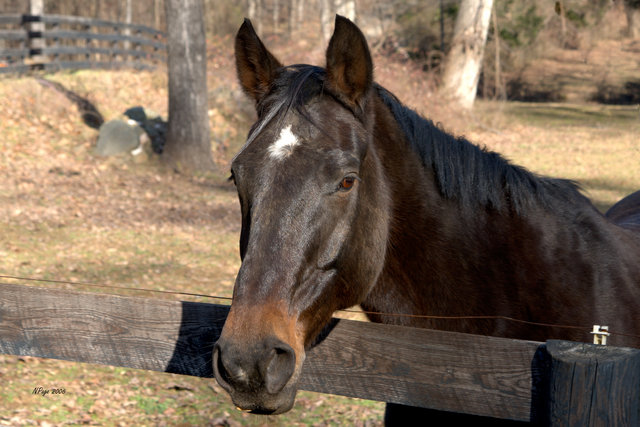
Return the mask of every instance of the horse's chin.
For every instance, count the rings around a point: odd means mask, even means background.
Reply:
[[[231,393],[232,400],[237,409],[254,414],[267,415],[276,415],[284,413],[290,410],[294,405],[296,393],[296,389],[287,387],[279,393],[274,395],[261,393],[260,394],[248,393]]]

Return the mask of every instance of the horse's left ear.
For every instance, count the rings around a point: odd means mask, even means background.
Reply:
[[[372,85],[373,77],[373,66],[370,52],[365,37],[357,26],[346,18],[336,15],[334,33],[329,43],[326,56],[327,84],[329,88],[351,107],[362,106],[363,99]]]
[[[235,42],[235,53],[237,73],[243,90],[257,102],[258,102],[267,94],[276,75],[276,70],[282,66],[280,62],[268,51],[258,36],[249,20],[245,19],[237,34]]]

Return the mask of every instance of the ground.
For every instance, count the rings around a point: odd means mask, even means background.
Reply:
[[[209,111],[217,172],[192,178],[164,169],[156,157],[96,158],[91,152],[98,133],[83,124],[74,106],[67,99],[29,77],[0,79],[0,275],[116,286],[123,289],[0,278],[0,282],[15,282],[40,286],[61,286],[95,292],[131,293],[130,288],[181,291],[229,298],[239,264],[238,245],[240,218],[235,191],[228,179],[228,162],[242,142],[253,119],[252,105],[237,88],[228,40],[209,46]],[[228,397],[212,380],[116,368],[13,356],[0,356],[0,425],[8,425],[340,425],[381,425],[384,403],[301,392],[293,411],[278,417],[251,416],[235,410]],[[640,188],[640,148],[637,143],[640,129],[640,112],[637,106],[608,106],[597,104],[535,104],[479,101],[471,113],[464,113],[440,100],[418,66],[376,56],[376,80],[397,94],[399,98],[450,131],[496,151],[535,172],[577,180],[599,209],[605,210],[618,199]],[[152,72],[110,71],[83,71],[46,76],[91,100],[108,120],[119,115],[128,108],[139,105],[167,114],[166,76],[163,69]],[[323,52],[298,46],[285,53],[282,62],[319,61]],[[187,296],[136,291],[136,295],[182,299]],[[36,387],[64,389],[64,394],[34,394]],[[294,53],[307,49],[310,59],[297,57]],[[224,299],[198,298],[206,301],[229,303]]]

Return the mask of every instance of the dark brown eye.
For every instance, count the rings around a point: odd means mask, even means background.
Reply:
[[[357,178],[350,176],[347,177],[343,178],[343,180],[341,181],[339,189],[342,191],[350,191],[353,187]]]

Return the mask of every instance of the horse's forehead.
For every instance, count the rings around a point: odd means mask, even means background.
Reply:
[[[290,156],[298,145],[302,144],[302,140],[292,129],[292,125],[290,124],[281,129],[277,138],[269,146],[267,150],[270,159],[277,161],[283,160]]]
[[[270,163],[277,168],[284,166],[284,164],[299,163],[303,165],[307,163],[305,160],[316,162],[334,162],[343,157],[351,157],[355,155],[358,147],[353,144],[353,138],[351,126],[334,116],[320,115],[314,119],[314,124],[306,118],[295,115],[290,119],[285,119],[271,130],[261,143],[257,145],[258,154],[266,163]]]
[[[255,137],[250,135],[251,143],[247,145],[247,156],[265,162],[273,162],[280,163],[287,159],[301,147],[313,148],[323,143],[318,136],[318,130],[304,118],[300,117],[299,113],[290,112],[284,117],[278,118],[274,118],[264,125],[257,124],[255,127],[257,128]]]
[[[358,158],[362,147],[354,140],[362,140],[364,129],[350,111],[343,107],[331,97],[319,95],[311,99],[301,108],[292,108],[282,115],[282,108],[275,104],[274,110],[267,110],[261,122],[257,122],[245,145],[236,156],[232,164],[234,170],[252,170],[249,174],[265,177],[264,173],[281,175],[293,172],[304,175],[305,171],[311,173],[319,167],[324,168],[330,163],[338,167],[347,162],[351,164],[353,158]],[[269,111],[277,111],[278,114],[271,115]]]

